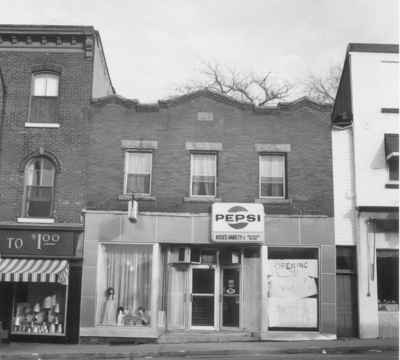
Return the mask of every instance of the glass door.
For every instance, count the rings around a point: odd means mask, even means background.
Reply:
[[[216,271],[214,266],[204,265],[200,265],[196,266],[193,266],[191,270],[191,328],[206,329],[215,329],[216,309],[215,303],[216,297],[215,298],[216,283]]]
[[[236,267],[237,268],[222,268],[222,292],[223,290],[222,299],[222,327],[239,327],[240,301],[240,269]]]

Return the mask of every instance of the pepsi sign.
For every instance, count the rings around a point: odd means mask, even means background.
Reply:
[[[214,203],[212,206],[212,240],[216,242],[232,242],[236,243],[241,242],[264,242],[264,208],[262,204],[246,203]]]

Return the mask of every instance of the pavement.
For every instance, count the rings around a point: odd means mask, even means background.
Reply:
[[[129,359],[145,357],[179,357],[217,355],[226,356],[230,354],[234,355],[255,353],[260,354],[335,354],[368,352],[381,352],[386,351],[398,353],[398,339],[370,339],[366,340],[356,339],[342,339],[344,340],[272,342],[270,341],[248,342],[200,343],[168,344],[115,345],[100,344],[55,344],[21,343],[0,344],[0,360],[32,360],[59,359],[72,360],[83,359],[88,360],[111,359]]]

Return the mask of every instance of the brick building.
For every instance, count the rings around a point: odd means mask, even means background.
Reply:
[[[89,114],[90,143],[88,154],[84,254],[80,337],[160,338],[167,342],[176,336],[222,336],[227,333],[240,338],[251,336],[264,339],[334,338],[336,334],[335,258],[330,121],[330,108],[316,104],[305,98],[267,108],[256,108],[208,91],[200,91],[153,104],[143,104],[114,95],[93,101]]]
[[[1,25],[0,30],[0,204],[0,304],[2,325],[10,331],[11,339],[50,341],[78,341],[79,313],[82,262],[83,228],[80,212],[85,205],[87,189],[87,178],[88,124],[87,113],[92,97],[112,95],[113,89],[109,78],[99,34],[92,27],[70,26],[23,26]]]

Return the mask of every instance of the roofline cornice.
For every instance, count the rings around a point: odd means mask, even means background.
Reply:
[[[42,34],[55,35],[87,35],[92,34],[96,31],[93,26],[81,26],[59,25],[22,25],[0,24],[0,34],[32,34],[38,35]]]
[[[197,98],[203,96],[228,105],[236,107],[242,110],[252,111],[257,114],[266,114],[278,111],[287,111],[296,109],[300,107],[305,106],[320,110],[326,112],[331,112],[332,108],[332,104],[324,104],[318,103],[306,97],[302,97],[292,101],[286,102],[281,102],[275,105],[260,107],[239,101],[231,97],[205,89],[196,91],[169,99],[161,100],[156,103],[141,103],[136,99],[128,99],[115,94],[92,100],[92,105],[96,106],[104,106],[110,104],[117,104],[129,108],[134,108],[139,112],[156,112],[161,110],[159,109],[174,107]]]

